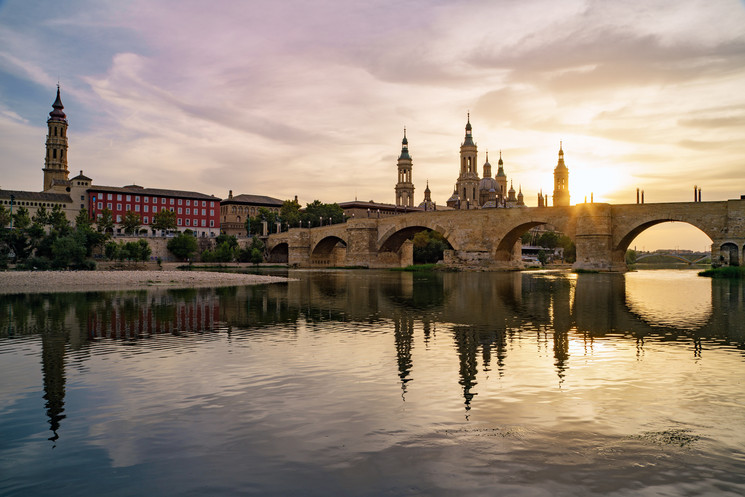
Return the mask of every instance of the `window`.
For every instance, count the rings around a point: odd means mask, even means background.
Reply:
[[[206,207],[206,201],[202,201],[202,207]]]
[[[180,207],[178,207],[177,211],[179,215],[182,214],[182,208]]]
[[[186,219],[186,226],[190,226],[190,219]]]
[[[182,199],[178,199],[178,205],[182,205]]]
[[[177,223],[180,227],[182,224],[182,219],[180,218],[177,219]]]
[[[161,198],[161,203],[164,204],[166,203],[166,198]]]
[[[82,200],[80,201],[84,200],[84,196],[81,195],[80,199]]]
[[[108,194],[107,195],[107,200],[111,200],[113,199],[113,195],[110,193]]]
[[[211,209],[210,212],[210,216],[213,217],[214,217],[214,210]]]
[[[118,203],[117,204],[117,210],[121,211],[122,209],[122,204]]]
[[[99,208],[97,209],[102,209],[103,207],[103,202],[98,202],[97,207]]]
[[[214,227],[214,220],[210,220],[210,227]]]
[[[112,203],[107,203],[107,209],[112,210]]]
[[[145,205],[144,208],[144,212],[149,212],[149,205]]]
[[[176,199],[171,198],[170,201],[170,205],[174,205],[174,200]]]
[[[150,197],[144,197],[144,201],[145,203],[149,203],[149,201]]]
[[[144,219],[144,224],[149,224],[149,220],[148,216],[145,216]]]
[[[97,219],[101,219],[102,218],[102,214],[100,213],[97,214]]]
[[[121,215],[117,215],[116,218],[116,222],[119,223],[121,222]]]
[[[190,215],[191,214],[190,210],[191,209],[187,207],[186,210],[186,215]]]
[[[210,202],[210,207],[214,207],[215,206],[215,202],[213,201]]]
[[[206,209],[202,209],[201,212],[201,213],[203,216],[206,215]]]
[[[201,225],[202,227],[206,227],[206,220],[203,219]]]
[[[126,200],[127,202],[131,201],[131,195],[126,195]]]
[[[187,199],[186,201],[186,205],[189,206],[190,204],[190,200]]]
[[[135,200],[136,202],[140,202],[140,198],[139,196],[135,196]]]
[[[158,208],[157,206],[153,206],[153,210],[152,211],[154,214],[158,212]]]
[[[198,219],[194,219],[193,221],[193,225],[196,226],[198,226]]]
[[[139,204],[135,204],[135,212],[140,212],[140,206]]]
[[[127,208],[124,210],[129,211],[131,210],[130,206],[131,208],[130,204],[127,204],[126,207]]]
[[[117,200],[120,201],[122,200],[122,196],[121,194],[117,194]]]

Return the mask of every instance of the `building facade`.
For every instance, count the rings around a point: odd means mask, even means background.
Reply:
[[[121,233],[120,224],[128,212],[133,212],[140,217],[142,229],[157,234],[152,227],[155,215],[159,212],[166,210],[174,212],[178,231],[190,230],[200,237],[214,237],[220,234],[219,198],[196,192],[147,188],[136,185],[121,187],[115,187],[91,185],[88,190],[89,203],[88,208],[92,219],[96,220],[100,218],[104,209],[110,210],[116,226],[115,233]]]
[[[247,236],[247,231],[246,222],[248,218],[258,216],[260,208],[265,208],[278,215],[284,202],[278,199],[266,196],[245,194],[234,196],[230,189],[228,197],[220,202],[220,220],[221,232],[225,234],[239,236]]]

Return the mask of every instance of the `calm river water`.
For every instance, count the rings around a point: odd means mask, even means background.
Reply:
[[[377,271],[289,272],[298,282],[251,287],[99,293],[66,293],[0,296],[0,496],[238,496],[509,495],[513,496],[650,495],[745,495],[745,285],[738,281],[711,281],[688,271],[639,271],[624,275],[574,274],[559,272],[421,274]]]

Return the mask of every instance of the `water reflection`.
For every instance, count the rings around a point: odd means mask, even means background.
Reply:
[[[598,346],[596,340],[610,335],[634,341],[638,358],[643,358],[646,341],[690,341],[693,359],[702,356],[705,344],[745,346],[745,286],[738,280],[680,279],[679,275],[632,273],[625,275],[546,273],[444,273],[422,274],[363,271],[293,273],[300,281],[262,286],[182,290],[155,290],[111,293],[37,294],[0,296],[0,340],[41,334],[41,357],[45,406],[52,442],[57,442],[65,415],[66,355],[75,350],[79,359],[100,341],[111,340],[148,348],[145,338],[161,335],[223,333],[240,340],[251,340],[254,331],[292,333],[302,326],[321,333],[334,323],[363,323],[368,334],[391,327],[401,393],[404,399],[416,375],[415,342],[420,329],[426,347],[436,333],[450,333],[457,365],[457,379],[466,413],[471,410],[478,395],[480,377],[495,369],[499,377],[508,374],[507,361],[512,350],[528,335],[534,336],[538,354],[551,354],[559,386],[568,378],[573,354],[586,354]],[[683,297],[683,304],[670,310],[669,295],[674,293]]]

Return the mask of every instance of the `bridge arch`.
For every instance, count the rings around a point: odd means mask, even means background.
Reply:
[[[310,253],[311,259],[311,264],[316,265],[336,266],[344,264],[344,260],[346,253],[347,242],[343,239],[334,235],[327,235],[319,240],[312,248]]]
[[[548,224],[551,225],[552,223],[548,221],[542,221],[534,220],[519,224],[511,228],[501,239],[495,251],[495,260],[500,261],[509,261],[512,259],[514,246],[524,233],[535,227]],[[565,235],[569,236],[570,234],[562,232]]]
[[[267,262],[278,263],[287,263],[289,258],[289,246],[287,242],[280,242],[273,247],[268,251],[268,255]]]
[[[416,224],[409,226],[402,227],[396,226],[392,227],[384,233],[379,242],[378,247],[378,252],[398,252],[405,241],[412,239],[419,232],[430,230],[438,232],[452,247],[452,243],[447,239],[446,230],[440,226],[430,227],[423,224]]]

